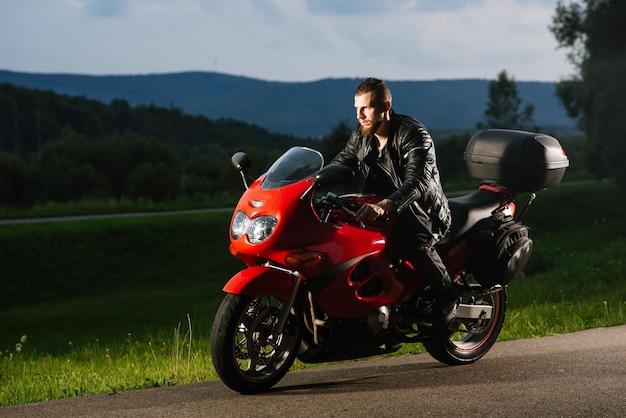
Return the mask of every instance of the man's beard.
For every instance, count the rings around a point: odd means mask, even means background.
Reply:
[[[368,126],[360,125],[362,133],[367,136],[372,135],[377,131],[380,126],[382,122],[382,120],[376,120],[378,121],[374,121],[369,125]]]

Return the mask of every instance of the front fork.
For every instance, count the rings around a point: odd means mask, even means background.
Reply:
[[[287,322],[289,314],[294,304],[301,287],[304,277],[299,272],[269,263],[265,264],[268,267],[282,272],[288,274],[293,277],[293,283],[291,293],[289,298],[283,307],[273,332],[275,338],[281,335]]]
[[[278,265],[267,262],[265,266],[287,274],[293,277],[293,286],[289,298],[281,311],[278,321],[274,330],[274,336],[280,335],[283,331],[288,319],[289,314],[294,305],[299,294],[305,277],[297,271],[288,269]],[[308,304],[309,309],[308,316],[304,311],[303,320],[304,324],[311,333],[313,338],[313,342],[318,346],[322,344],[319,332],[320,327],[327,327],[328,325],[326,321],[318,317],[311,292],[307,292]],[[307,309],[304,305],[302,309]]]

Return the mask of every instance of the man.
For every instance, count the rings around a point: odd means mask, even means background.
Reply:
[[[359,172],[365,177],[364,192],[386,197],[375,204],[364,204],[357,212],[358,220],[371,220],[396,211],[399,217],[397,235],[403,249],[403,256],[426,278],[436,294],[435,309],[433,317],[433,326],[446,330],[456,315],[457,299],[446,268],[433,246],[448,232],[451,220],[450,210],[440,182],[433,141],[424,125],[411,117],[397,114],[392,109],[392,95],[385,82],[375,78],[367,78],[356,88],[354,102],[358,123],[344,148],[330,164],[343,164]]]

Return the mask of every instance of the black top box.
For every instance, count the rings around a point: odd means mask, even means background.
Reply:
[[[519,192],[528,192],[537,191],[560,183],[569,164],[568,158],[558,140],[546,134],[515,130],[493,129],[487,129],[475,133],[470,139],[467,145],[464,156],[470,176],[475,179],[509,188]]]

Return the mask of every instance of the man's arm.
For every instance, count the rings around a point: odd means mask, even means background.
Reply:
[[[400,187],[388,197],[396,206],[400,212],[422,196],[429,187],[432,180],[432,168],[435,163],[435,156],[433,142],[425,127],[417,122],[414,124],[410,124],[403,126],[407,131],[398,133],[404,136],[401,141],[402,145],[400,150],[402,159],[400,163],[404,170],[404,178]]]

